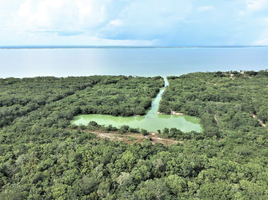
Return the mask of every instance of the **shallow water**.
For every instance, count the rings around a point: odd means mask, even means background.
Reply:
[[[82,115],[76,116],[72,122],[77,125],[81,124],[86,125],[91,121],[95,121],[101,125],[112,125],[119,128],[123,125],[127,125],[133,128],[137,128],[149,130],[147,131],[151,132],[157,132],[157,130],[162,130],[166,127],[167,128],[175,128],[179,129],[184,132],[188,132],[192,131],[201,132],[202,128],[199,123],[201,119],[194,117],[188,116],[166,115],[159,114],[157,113],[161,96],[166,88],[162,88],[157,96],[153,101],[150,109],[145,116],[121,117],[117,117],[109,115],[91,114],[93,115]],[[169,84],[165,78],[165,80],[166,86]]]

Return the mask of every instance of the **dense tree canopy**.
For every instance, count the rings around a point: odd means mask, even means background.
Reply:
[[[187,115],[197,116],[201,118],[201,122],[204,128],[204,135],[209,136],[224,137],[224,135],[236,135],[239,131],[246,132],[254,131],[258,130],[261,126],[257,119],[252,118],[254,115],[265,124],[268,119],[268,87],[268,74],[266,71],[254,72],[251,71],[247,72],[227,72],[195,73],[179,76],[181,77],[168,77],[169,84],[170,84],[163,95],[159,110],[164,113],[169,113],[172,111],[183,113]]]
[[[166,146],[159,143],[154,145],[148,140],[130,145],[123,142],[97,138],[89,129],[100,126],[93,122],[86,126],[72,126],[69,121],[76,115],[82,113],[101,113],[126,116],[140,114],[144,114],[144,110],[150,106],[152,99],[163,85],[163,79],[159,77],[148,78],[138,77],[112,76],[73,77],[65,78],[43,77],[24,79],[9,78],[0,80],[0,128],[0,199],[26,199],[30,200],[47,199],[224,199],[268,199],[268,149],[268,132],[257,119],[267,122],[268,74],[265,70],[258,72],[233,72],[197,73],[189,74],[178,77],[169,77],[169,86],[164,93],[160,108],[161,112],[169,113],[175,111],[200,117],[204,131],[200,133],[183,133],[175,128],[159,130],[162,136],[182,140],[178,144]],[[131,127],[124,126],[118,131],[132,131]],[[142,130],[143,135],[147,134],[147,130]],[[106,129],[112,130],[111,126]]]

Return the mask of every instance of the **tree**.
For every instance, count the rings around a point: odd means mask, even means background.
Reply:
[[[141,134],[145,136],[148,135],[148,131],[144,129],[141,129]]]

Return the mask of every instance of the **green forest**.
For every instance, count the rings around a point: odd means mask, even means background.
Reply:
[[[135,142],[129,145],[121,141],[112,141],[106,138],[102,139],[91,133],[92,127],[108,130],[91,121],[88,126],[74,126],[70,121],[78,114],[106,114],[118,116],[144,115],[150,106],[153,99],[164,85],[163,77],[106,76],[72,77],[63,78],[47,77],[25,78],[21,79],[15,78],[0,79],[0,199],[7,200],[45,200],[105,199],[109,200],[124,199],[142,200],[157,199],[192,199],[196,200],[211,199],[226,199],[249,200],[268,199],[268,132],[265,124],[268,123],[268,71],[232,72],[201,72],[168,77],[169,86],[165,90],[160,103],[159,112],[169,114],[173,111],[199,117],[204,130],[202,133],[184,133],[175,128],[159,130],[158,135],[164,138],[172,138],[180,142],[166,146],[160,143],[152,144],[152,140],[144,139],[142,143]],[[122,134],[132,129],[128,127],[122,127]],[[142,134],[147,135],[146,130],[141,130]]]

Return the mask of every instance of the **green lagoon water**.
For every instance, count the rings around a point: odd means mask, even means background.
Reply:
[[[195,117],[187,116],[167,115],[157,114],[160,100],[165,88],[162,88],[157,96],[153,101],[150,109],[145,116],[121,117],[117,117],[109,115],[94,114],[88,115],[82,115],[76,116],[72,122],[77,125],[81,124],[86,125],[91,121],[95,121],[101,125],[112,125],[119,128],[123,125],[127,125],[133,128],[147,129],[150,132],[157,132],[157,130],[163,130],[165,127],[170,128],[175,128],[179,129],[184,132],[188,132],[192,131],[201,132],[202,128],[200,124],[200,119]],[[166,86],[168,86],[167,80],[165,79]]]

